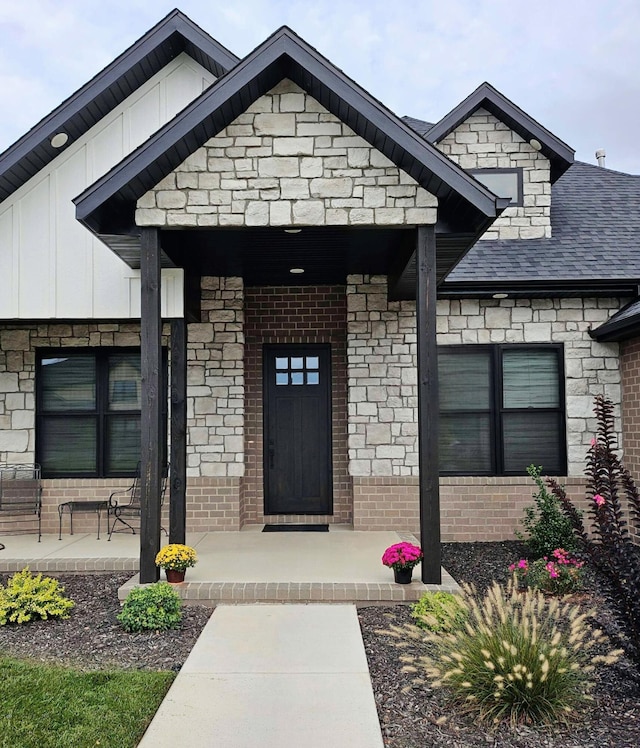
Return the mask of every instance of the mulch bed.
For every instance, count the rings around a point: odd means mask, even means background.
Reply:
[[[410,748],[492,746],[507,748],[591,748],[640,746],[640,675],[628,659],[598,671],[594,707],[580,716],[580,722],[569,727],[541,728],[524,727],[489,729],[478,726],[470,717],[453,712],[444,691],[412,685],[412,676],[402,672],[398,651],[390,637],[380,633],[392,624],[410,622],[409,606],[398,605],[391,607],[363,607],[358,610],[385,745],[389,748]],[[22,626],[12,625],[0,627],[0,650],[2,654],[77,666],[88,669],[119,668],[179,671],[212,611],[209,607],[185,606],[181,628],[169,632],[126,634],[115,619],[120,609],[116,591],[131,575],[126,573],[84,575],[58,575],[76,605],[69,620],[63,621],[41,621]],[[494,580],[506,582],[508,565],[524,553],[520,543],[468,543],[443,545],[443,563],[458,581],[472,582],[482,591]],[[608,633],[616,635],[616,627],[601,598],[602,582],[595,576],[589,574],[584,594],[579,599],[581,605],[598,607],[597,621]],[[0,581],[6,584],[7,574],[0,576]]]
[[[393,639],[380,633],[391,625],[410,623],[409,606],[367,607],[358,610],[385,745],[389,748],[403,748],[497,746],[504,748],[599,748],[606,747],[627,748],[640,746],[640,674],[626,658],[613,666],[603,667],[596,672],[595,705],[580,715],[579,721],[568,727],[559,725],[554,727],[503,726],[496,729],[481,727],[470,717],[455,711],[443,690],[411,684],[415,675],[402,672],[399,657],[402,652],[393,643]],[[494,581],[507,582],[507,566],[525,554],[521,543],[493,543],[443,544],[443,564],[458,581],[473,583],[480,591],[485,589]],[[602,583],[594,574],[588,574],[584,592],[575,598],[577,603],[587,608],[598,607],[597,623],[616,640],[617,628],[605,609],[601,595]]]

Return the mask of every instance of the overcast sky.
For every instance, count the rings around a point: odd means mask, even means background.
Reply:
[[[640,0],[538,0],[534,3],[513,0],[247,0],[182,0],[178,7],[222,44],[242,58],[281,25],[286,24],[396,113],[436,122],[485,79],[575,150],[577,159],[595,164],[595,149],[606,148],[608,168],[640,174],[638,135],[640,116]],[[144,33],[175,6],[176,0],[0,0],[0,152],[6,148]]]

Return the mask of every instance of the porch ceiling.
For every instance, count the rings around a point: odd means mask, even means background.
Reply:
[[[166,266],[183,267],[189,276],[213,276],[242,277],[246,286],[324,285],[345,283],[349,274],[389,275],[389,297],[395,300],[415,298],[415,263],[416,229],[409,227],[382,228],[326,227],[306,227],[295,233],[279,228],[260,228],[225,229],[162,230],[161,243]],[[465,239],[437,236],[437,281],[443,279],[464,251]],[[301,268],[305,273],[292,275],[291,268]]]

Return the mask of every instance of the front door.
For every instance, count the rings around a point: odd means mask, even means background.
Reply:
[[[326,345],[266,345],[264,349],[264,463],[265,489],[265,514],[331,514],[332,507],[330,347]]]

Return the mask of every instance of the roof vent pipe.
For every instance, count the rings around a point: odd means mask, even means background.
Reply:
[[[605,162],[606,152],[604,149],[600,149],[595,152],[595,156],[600,167],[605,167]]]

